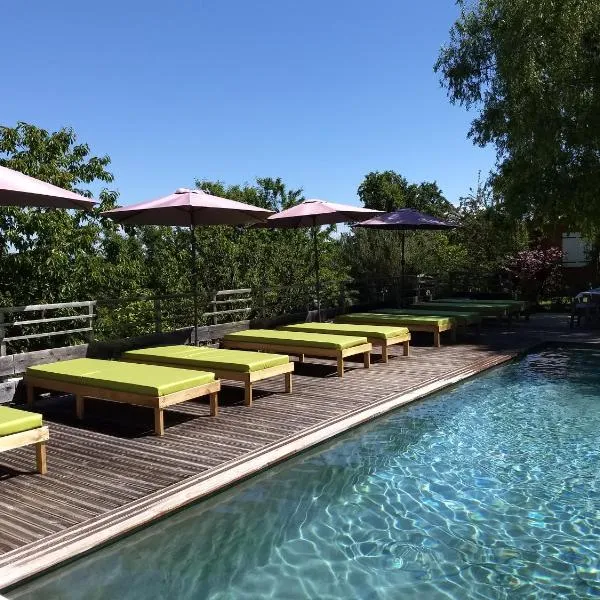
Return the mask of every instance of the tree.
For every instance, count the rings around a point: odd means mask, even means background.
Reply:
[[[382,172],[369,172],[358,188],[358,195],[363,204],[367,208],[389,212],[402,208],[412,208],[428,214],[442,218],[447,218],[454,214],[454,207],[444,196],[436,182],[423,182],[419,184],[409,184],[408,179],[393,171],[389,170]]]
[[[104,271],[100,265],[96,251],[104,224],[98,212],[115,207],[117,193],[102,188],[98,195],[101,205],[92,212],[7,207],[0,209],[1,221],[0,299],[5,303],[25,303],[61,301],[89,298],[94,292],[94,281],[100,286]],[[95,182],[110,183],[114,177],[105,168],[111,163],[108,156],[91,156],[88,144],[77,144],[77,138],[72,129],[65,128],[53,133],[20,121],[14,128],[0,127],[0,164],[89,197],[93,194],[86,186]]]
[[[479,111],[468,134],[478,145],[495,144],[499,168],[491,177],[495,191],[501,194],[505,206],[512,216],[529,218],[537,225],[546,226],[560,221],[572,229],[590,233],[600,228],[600,113],[600,4],[595,0],[538,0],[478,0],[474,3],[458,0],[461,12],[450,33],[450,42],[441,51],[435,66],[448,90],[451,101]]]

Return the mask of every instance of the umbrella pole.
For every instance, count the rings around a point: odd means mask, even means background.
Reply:
[[[400,293],[400,307],[404,307],[404,300],[405,278],[405,232],[406,231],[402,230],[401,241],[401,270]]]
[[[318,322],[321,322],[321,316],[320,293],[320,267],[319,262],[318,239],[318,235],[316,222],[316,218],[313,216],[313,228],[312,226],[315,265],[316,289],[317,307],[317,318]]]
[[[198,277],[197,268],[197,260],[196,245],[195,230],[194,215],[192,211],[191,220],[192,220],[190,228],[191,236],[191,246],[192,268],[192,288],[194,308],[194,345],[198,346],[197,330],[198,326],[198,305],[197,282]]]

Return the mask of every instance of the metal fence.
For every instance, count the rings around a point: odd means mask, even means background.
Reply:
[[[161,295],[92,300],[80,302],[0,308],[0,355],[74,344],[93,340],[108,341],[193,327],[193,294]],[[350,280],[335,284],[325,284],[322,291],[321,304],[323,310],[333,309],[344,311],[352,308],[384,306],[407,306],[416,301],[456,294],[473,295],[498,294],[511,295],[499,281],[474,281],[464,273],[447,273],[437,277],[422,275],[406,275],[403,282],[400,277],[382,279]],[[199,300],[202,309],[200,325],[215,325],[249,319],[269,320],[284,315],[307,315],[316,308],[316,298],[305,281],[294,285],[254,289],[246,288],[201,292]],[[23,318],[24,314],[34,318]]]
[[[30,347],[34,341],[49,340],[59,337],[63,346],[74,338],[93,340],[94,322],[96,301],[83,301],[79,302],[59,303],[53,304],[0,307],[0,356],[5,356],[8,348],[13,353]]]

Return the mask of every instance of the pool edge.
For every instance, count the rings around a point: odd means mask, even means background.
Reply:
[[[0,593],[5,593],[28,580],[45,572],[90,553],[193,503],[230,487],[261,472],[270,467],[409,403],[419,400],[526,354],[546,344],[535,342],[524,348],[505,352],[448,373],[445,377],[427,381],[398,395],[390,395],[368,406],[329,420],[284,440],[224,464],[206,473],[194,475],[170,486],[84,523],[9,553],[8,557],[11,562],[0,569]]]

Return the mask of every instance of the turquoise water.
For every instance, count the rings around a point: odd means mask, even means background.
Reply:
[[[237,599],[354,599],[581,598],[600,597],[600,351],[550,349],[528,357],[397,412],[180,513],[92,555],[7,594],[10,599]]]

